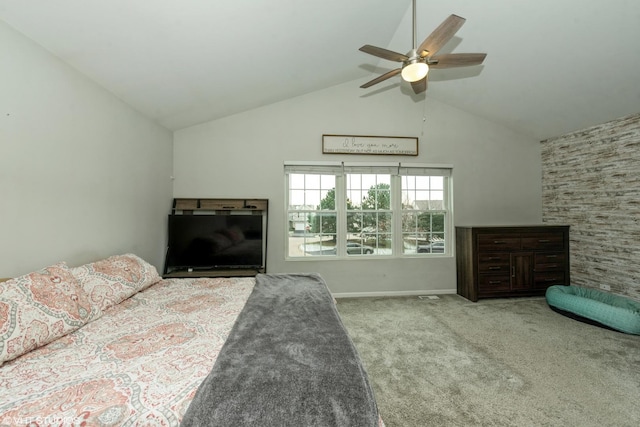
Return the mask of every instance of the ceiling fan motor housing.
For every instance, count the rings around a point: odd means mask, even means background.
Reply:
[[[429,70],[429,67],[425,59],[418,55],[416,49],[413,49],[407,53],[408,59],[404,61],[401,74],[404,80],[410,82],[415,82],[425,78]]]

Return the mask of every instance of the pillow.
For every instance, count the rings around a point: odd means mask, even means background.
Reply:
[[[100,314],[92,308],[89,298],[64,262],[32,273],[7,281],[0,284],[0,364],[17,357],[76,330]]]
[[[114,256],[95,262],[70,269],[77,278],[81,286],[88,295],[91,302],[97,309],[103,311],[119,303],[140,291],[156,283],[161,280],[156,268],[139,257],[133,254],[123,254]]]

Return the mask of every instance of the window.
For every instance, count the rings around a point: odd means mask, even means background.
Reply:
[[[287,257],[352,258],[368,256],[425,256],[448,253],[450,222],[450,168],[439,168],[393,164],[366,165],[341,163],[321,165],[287,164],[285,168],[287,196]]]
[[[289,257],[335,255],[335,250],[337,238],[337,214],[335,193],[336,189],[336,175],[332,174],[306,173],[289,173],[288,177],[289,197],[288,207],[289,237],[289,249],[288,253]]]
[[[387,174],[357,173],[345,173],[346,187],[347,251],[347,255],[392,254],[392,223],[393,213],[391,207],[391,175]]]

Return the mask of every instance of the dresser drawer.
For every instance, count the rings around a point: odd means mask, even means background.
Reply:
[[[522,248],[525,249],[552,250],[561,250],[564,246],[563,234],[560,232],[557,233],[553,232],[548,232],[546,233],[538,233],[526,234],[522,236]]]
[[[510,253],[488,252],[479,254],[478,259],[478,269],[479,273],[503,273],[508,274],[510,266]]]
[[[565,262],[566,258],[564,253],[560,252],[544,252],[542,253],[536,253],[534,267],[535,271],[545,271],[564,270],[565,266]]]
[[[479,277],[478,282],[479,291],[482,292],[499,291],[510,290],[511,285],[510,282],[510,275],[484,275]]]
[[[503,234],[481,234],[477,236],[478,248],[478,252],[495,251],[502,251],[519,250],[521,246],[521,240],[519,236],[506,236]]]
[[[565,279],[564,272],[556,271],[552,271],[548,272],[534,272],[534,282],[533,286],[537,289],[545,289],[550,286],[555,285],[565,285]]]
[[[495,252],[488,252],[484,253],[478,253],[478,260],[479,264],[486,263],[510,263],[510,253],[508,252],[503,253]]]

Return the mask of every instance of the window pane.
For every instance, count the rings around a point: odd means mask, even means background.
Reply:
[[[347,209],[358,209],[359,211],[362,201],[362,191],[358,190],[348,190]]]
[[[319,189],[320,187],[320,175],[312,174],[307,174],[305,180],[305,187],[308,189]]]
[[[321,187],[322,189],[326,189],[335,188],[335,178],[337,178],[333,175],[321,175]]]
[[[444,232],[445,222],[444,183],[444,177],[438,176],[408,176],[401,180],[403,193],[402,234],[402,243],[403,253],[445,253],[445,248]]]
[[[347,195],[349,202],[347,208],[353,210],[367,210],[390,209],[390,182],[391,176],[387,174],[347,174]]]
[[[289,209],[297,209],[299,205],[300,206],[304,206],[305,202],[305,194],[304,190],[290,190],[289,193]]]
[[[308,229],[309,222],[308,219],[308,212],[301,211],[297,212],[291,212],[290,210],[288,217],[288,230],[290,235],[304,235]]]
[[[305,211],[295,213],[289,213],[289,240],[288,244],[290,257],[317,256],[336,256],[336,213],[322,213]]]
[[[336,208],[335,192],[335,188],[331,188],[331,189],[323,193],[322,198],[318,207],[319,209],[326,210],[335,210]]]
[[[435,178],[439,178],[441,182],[442,181],[442,177],[437,177],[421,176],[417,176],[415,177],[416,181],[416,188],[429,188],[431,179]]]
[[[392,229],[392,214],[387,212],[388,213],[379,213],[377,214],[377,218],[378,230],[381,232],[390,233]]]
[[[414,205],[419,209],[428,209],[429,205],[428,202],[430,199],[429,195],[429,191],[423,190],[417,190],[415,193],[415,198]]]
[[[415,190],[403,190],[402,193],[402,205],[403,209],[417,209],[417,207],[415,203],[416,196],[415,194]]]
[[[361,213],[347,213],[347,233],[359,233],[364,229],[363,221],[363,217]]]
[[[403,233],[412,233],[416,232],[417,228],[418,220],[418,212],[403,212],[402,217],[402,229]]]
[[[321,194],[320,190],[314,190],[309,189],[305,190],[305,206],[307,206],[311,208],[320,209],[321,198]]]
[[[412,176],[403,176],[402,179],[402,188],[408,190],[410,190],[415,189],[415,185],[416,177]]]
[[[312,215],[311,231],[319,234],[324,235],[328,234],[335,235],[336,231],[336,213],[317,213]]]
[[[289,188],[292,189],[304,189],[305,178],[305,174],[290,174],[289,177]]]
[[[432,191],[431,194],[431,200],[429,205],[431,210],[443,210],[444,208],[444,193],[441,191]]]
[[[378,190],[377,195],[377,202],[376,209],[384,209],[389,210],[391,207],[390,196],[391,198],[390,188],[385,188],[387,189],[382,189]]]
[[[363,184],[362,183],[362,175],[360,174],[349,174],[347,175],[348,179],[348,187],[353,188],[362,188]]]
[[[431,189],[436,189],[443,190],[444,188],[444,177],[438,176],[433,176],[435,177],[430,177],[430,183]]]

